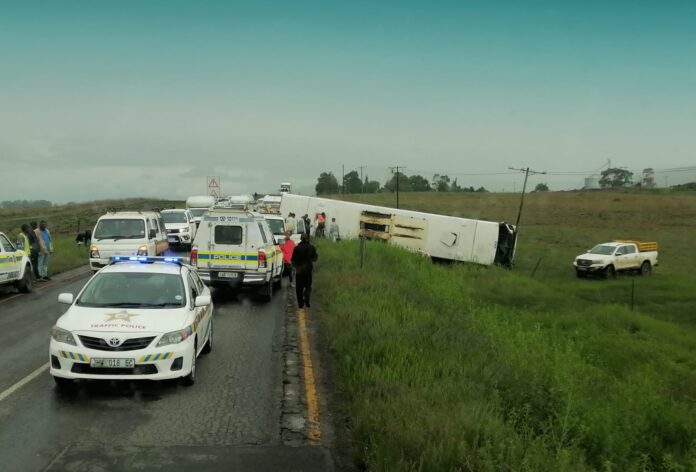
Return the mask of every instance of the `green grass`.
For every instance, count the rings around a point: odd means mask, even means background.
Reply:
[[[682,218],[696,210],[696,199],[640,200],[644,195],[609,195],[609,203],[591,195],[589,205],[570,205],[579,195],[555,195],[555,207],[549,208],[532,198],[527,225],[523,227],[515,270],[465,265],[441,266],[415,254],[378,243],[369,243],[366,268],[358,269],[358,243],[320,244],[315,296],[336,363],[340,396],[344,400],[355,445],[356,462],[365,462],[370,470],[537,470],[560,471],[591,470],[645,470],[696,471],[696,279],[690,268],[696,258],[691,239],[694,219]],[[612,281],[575,279],[570,262],[578,252],[600,241],[628,237],[660,241],[661,265],[651,277],[624,276]],[[489,195],[469,210],[499,214],[514,210],[515,198],[503,203],[498,195]],[[421,210],[430,201],[444,213],[467,207],[458,201],[448,203],[439,196],[417,196]],[[654,205],[662,208],[649,224],[639,222]],[[631,284],[635,283],[635,311],[630,310]],[[612,210],[613,198],[630,199]],[[534,278],[529,277],[540,258],[540,265]]]
[[[79,246],[74,242],[74,238],[69,236],[58,236],[54,241],[54,251],[49,260],[49,275],[53,275],[59,273],[75,268],[89,264],[89,257],[88,248],[84,246]]]

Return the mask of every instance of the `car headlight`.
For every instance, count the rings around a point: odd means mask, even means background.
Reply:
[[[54,325],[51,332],[51,336],[55,341],[77,346],[76,342],[71,332],[60,328]]]
[[[171,344],[177,344],[187,339],[193,333],[191,325],[185,329],[171,332],[164,334],[155,347],[165,346]]]
[[[179,231],[182,232],[188,233],[191,230],[187,227],[182,229]]]
[[[90,248],[90,257],[93,258],[99,258],[100,256],[98,249],[96,245],[92,245]]]
[[[148,254],[148,249],[146,245],[143,245],[138,248],[137,253],[136,255],[141,256],[147,256]]]

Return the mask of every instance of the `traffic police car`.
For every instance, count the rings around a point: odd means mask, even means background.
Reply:
[[[69,293],[60,294],[58,301],[70,305],[67,312],[58,319],[51,332],[50,351],[50,372],[59,387],[70,386],[73,379],[142,379],[157,380],[182,378],[185,385],[193,385],[196,375],[196,360],[200,353],[211,352],[213,340],[213,306],[210,293],[197,274],[177,258],[136,256],[112,257],[112,263],[95,274],[76,297]]]
[[[32,291],[33,280],[32,271],[32,266],[29,258],[23,250],[19,249],[12,244],[5,234],[0,232],[0,286],[13,285],[22,293],[28,293]]]

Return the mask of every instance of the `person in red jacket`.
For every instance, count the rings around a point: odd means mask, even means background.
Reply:
[[[284,243],[281,247],[283,254],[284,267],[283,276],[289,276],[291,284],[293,283],[293,279],[292,258],[295,247],[295,243],[291,238],[293,232],[287,231],[285,234],[286,238]]]

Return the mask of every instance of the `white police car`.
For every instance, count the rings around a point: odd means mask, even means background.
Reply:
[[[157,380],[182,378],[185,385],[193,385],[196,375],[196,359],[199,354],[211,352],[213,340],[213,306],[210,293],[197,274],[177,258],[133,256],[112,257],[112,263],[95,274],[76,297],[69,293],[60,294],[58,301],[70,305],[67,312],[58,319],[51,332],[50,351],[50,372],[59,387],[71,386],[73,379],[142,379]]]

